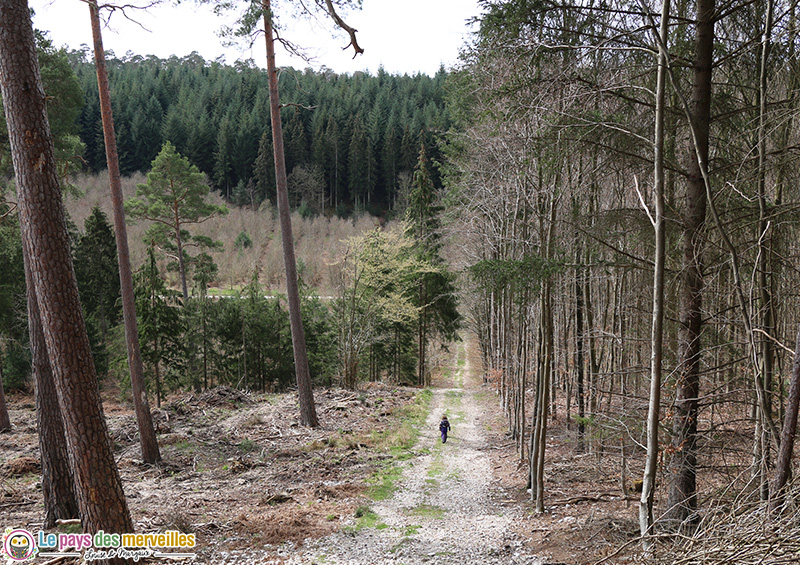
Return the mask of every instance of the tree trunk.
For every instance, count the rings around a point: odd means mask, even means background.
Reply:
[[[755,442],[754,472],[760,483],[760,492],[762,500],[769,500],[769,488],[768,477],[770,462],[770,427],[767,422],[772,421],[772,400],[771,396],[774,365],[773,360],[774,311],[772,298],[771,245],[771,235],[766,194],[766,169],[767,149],[766,145],[767,95],[768,76],[767,65],[769,56],[773,23],[773,2],[768,0],[761,50],[759,86],[759,120],[757,141],[758,155],[757,190],[759,209],[758,232],[758,291],[760,311],[760,328],[764,333],[758,341],[760,352],[760,371],[756,371],[756,377],[761,379],[764,395],[763,401],[759,403],[757,431],[758,435]]]
[[[112,450],[97,383],[97,378],[76,285],[52,140],[46,110],[46,100],[40,77],[32,27],[26,0],[8,0],[0,3],[0,81],[18,190],[19,211],[23,248],[30,260],[30,270],[49,360],[53,374],[64,424],[67,449],[75,480],[76,492],[84,531],[92,533],[101,530],[112,533],[131,532],[133,527]]]
[[[319,425],[315,408],[306,348],[305,338],[300,309],[300,304],[288,194],[278,87],[278,79],[275,56],[270,0],[263,1],[270,103],[270,107],[278,204],[280,220],[287,292],[297,385],[302,424],[313,428]]]
[[[578,404],[578,451],[581,452],[585,451],[585,392],[584,387],[585,383],[584,340],[583,307],[583,285],[582,280],[583,274],[583,270],[580,265],[580,260],[581,254],[578,248],[576,255],[575,295],[576,353],[576,396]]]
[[[187,282],[183,248],[183,244],[181,236],[181,225],[178,210],[178,202],[175,203],[174,218],[176,229],[175,230],[178,260],[180,281],[181,279],[182,296],[185,304],[188,300],[188,287]]]
[[[798,327],[792,371],[792,376],[788,395],[784,422],[781,434],[781,441],[771,486],[772,493],[770,507],[773,512],[777,512],[783,505],[784,489],[790,477],[791,471],[791,464],[798,419],[798,408],[800,408],[800,327]]]
[[[131,266],[130,261],[117,148],[110,97],[110,91],[101,32],[99,14],[96,1],[90,1],[89,5],[93,39],[94,56],[97,76],[110,189],[113,212],[121,290],[121,295],[128,361],[131,379],[131,389],[140,437],[143,462],[152,464],[160,462],[161,458],[146,392],[140,349]]]
[[[29,266],[29,260],[25,254],[24,259],[27,288],[27,303],[32,369],[34,382],[38,437],[42,469],[42,490],[45,512],[43,523],[43,528],[51,528],[55,526],[58,519],[71,519],[79,517],[79,509],[75,494],[74,478],[69,461],[63,421],[59,407],[56,389],[47,353],[32,277]]]
[[[11,429],[11,424],[9,414],[7,408],[6,399],[3,384],[2,368],[0,365],[0,432],[7,431]]]
[[[671,478],[666,519],[677,527],[689,518],[694,519],[697,502],[696,483],[697,443],[697,420],[699,413],[699,400],[702,312],[704,226],[707,202],[704,173],[708,160],[711,84],[714,31],[714,0],[699,0],[696,9],[697,24],[690,127],[694,127],[696,144],[689,167],[683,233],[683,280],[680,310],[680,327],[678,345],[678,370],[672,445],[674,452],[669,465]]]
[[[645,553],[652,552],[653,542],[649,536],[654,522],[653,509],[659,447],[659,429],[662,372],[664,303],[665,246],[666,234],[664,219],[665,194],[664,161],[664,139],[667,67],[668,62],[666,41],[669,27],[670,0],[663,0],[660,26],[657,38],[659,54],[658,62],[654,142],[654,211],[653,224],[655,235],[652,322],[651,331],[650,392],[647,423],[647,448],[639,510],[640,533],[643,539]]]

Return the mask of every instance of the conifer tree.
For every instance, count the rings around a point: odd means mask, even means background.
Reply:
[[[148,463],[158,463],[161,459],[144,384],[144,378],[139,347],[132,272],[130,261],[121,185],[120,163],[110,95],[110,88],[100,22],[99,7],[96,1],[92,0],[89,4],[89,9],[93,40],[93,49],[97,92],[101,118],[103,144],[109,179],[109,185],[114,221],[115,239],[116,243],[127,355],[131,381],[131,387],[139,432],[143,460]]]
[[[438,217],[443,208],[437,203],[436,190],[431,177],[430,167],[424,143],[422,142],[413,181],[413,187],[406,212],[407,234],[414,242],[416,252],[420,261],[431,264],[432,269],[420,271],[418,278],[417,306],[419,310],[418,331],[418,384],[424,386],[429,384],[427,376],[427,350],[432,334],[437,334],[447,340],[455,339],[460,323],[454,285],[455,276],[448,271],[440,254],[442,246]]]
[[[188,298],[188,290],[185,246],[192,241],[192,236],[186,229],[188,225],[201,223],[214,216],[227,214],[228,210],[224,205],[215,205],[206,201],[209,190],[202,173],[184,157],[177,153],[171,142],[166,142],[161,151],[154,161],[146,183],[137,185],[136,197],[129,199],[125,204],[126,211],[133,218],[145,219],[154,223],[148,230],[148,238],[163,245],[169,250],[174,243],[174,250],[179,269],[183,297],[185,302]]]
[[[84,231],[74,251],[76,276],[81,296],[82,305],[87,315],[93,318],[104,342],[109,329],[117,323],[121,314],[119,302],[120,298],[120,285],[116,247],[113,229],[105,215],[99,207],[94,207],[89,217],[85,220]]]

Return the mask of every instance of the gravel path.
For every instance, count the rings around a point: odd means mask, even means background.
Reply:
[[[524,552],[511,527],[519,509],[504,507],[493,502],[490,497],[493,471],[479,417],[483,408],[475,383],[459,384],[472,374],[465,365],[455,377],[457,388],[435,390],[429,415],[416,447],[419,456],[405,462],[399,487],[391,499],[373,504],[372,509],[378,516],[378,527],[339,533],[307,544],[300,554],[295,554],[287,561],[291,564],[419,564],[540,564],[541,560]],[[442,414],[447,414],[451,422],[452,430],[447,443],[442,445],[438,432],[438,423]]]

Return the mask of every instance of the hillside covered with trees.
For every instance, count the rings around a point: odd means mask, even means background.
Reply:
[[[451,127],[443,90],[447,73],[443,69],[436,75],[396,76],[380,70],[374,75],[359,73],[352,75],[285,68],[279,73],[286,160],[294,206],[303,204],[310,211],[332,210],[343,216],[355,210],[368,210],[378,215],[393,211],[407,195],[422,140],[432,151],[436,151],[435,139]],[[165,59],[132,55],[118,58],[110,54],[108,64],[114,119],[119,139],[120,169],[124,175],[147,170],[164,143],[168,141],[202,171],[225,198],[239,204],[257,206],[264,200],[276,201],[266,72],[245,61],[230,65],[205,60],[198,55]],[[95,173],[106,168],[96,76],[90,53],[73,50],[68,56],[84,93],[84,104],[79,117],[79,135],[86,147],[84,157],[87,169]]]

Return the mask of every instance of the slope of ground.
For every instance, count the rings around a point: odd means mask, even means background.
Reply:
[[[527,470],[507,435],[497,397],[483,384],[472,352],[461,346],[451,365],[435,378],[433,392],[373,383],[356,392],[335,389],[315,391],[322,428],[313,431],[299,426],[295,395],[257,395],[224,388],[175,397],[154,413],[164,465],[153,467],[140,464],[135,420],[130,407],[108,400],[106,411],[131,512],[138,532],[160,532],[172,529],[197,533],[196,563],[355,563],[594,563],[636,537],[635,506],[626,501],[619,484],[619,461],[609,454],[578,454],[570,431],[559,420],[552,423],[548,437],[547,513],[534,514],[525,487]],[[14,395],[10,402],[13,431],[3,435],[0,445],[0,526],[22,527],[36,532],[41,526],[42,506],[33,399],[27,395]],[[420,430],[415,445],[406,430],[420,398],[427,399],[426,411],[416,422]],[[450,441],[443,445],[438,440],[437,422],[445,411],[454,425]],[[629,562],[618,554],[609,563]]]
[[[435,389],[429,414],[417,445],[418,456],[405,462],[396,492],[390,498],[372,504],[375,527],[351,530],[321,539],[309,545],[308,549],[290,559],[289,563],[356,563],[363,564],[394,563],[453,563],[541,563],[539,559],[528,553],[513,526],[520,520],[522,511],[519,507],[504,507],[492,498],[493,466],[481,416],[486,408],[478,397],[481,389],[470,376],[469,363],[461,364],[454,377],[456,387]],[[438,422],[442,414],[448,414],[453,430],[447,443],[441,443],[438,433]],[[467,386],[461,386],[463,377],[468,377]]]

